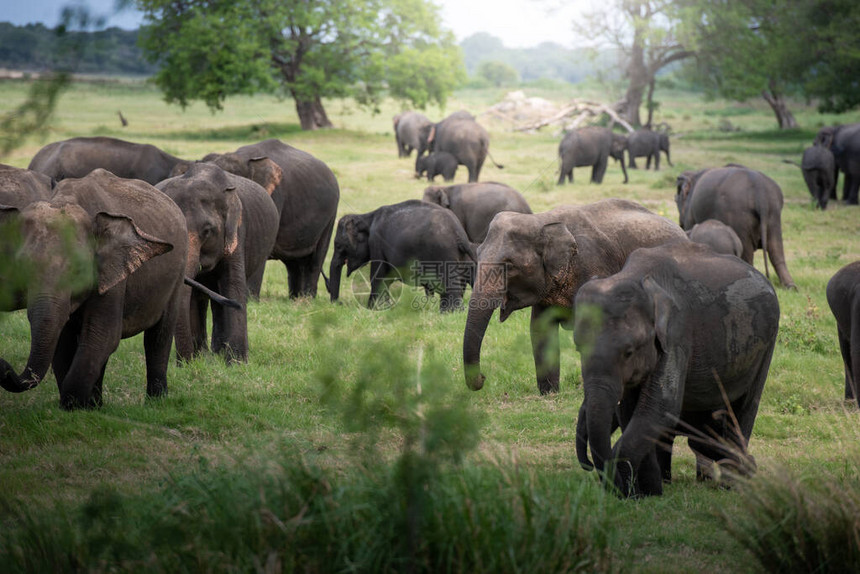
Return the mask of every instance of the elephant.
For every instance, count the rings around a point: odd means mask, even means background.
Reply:
[[[845,266],[835,273],[828,283],[826,289],[826,295],[829,306],[837,322],[837,332],[845,373],[845,399],[856,401],[860,407],[860,261],[856,261]]]
[[[478,244],[485,240],[490,223],[497,213],[507,211],[531,214],[532,212],[526,200],[517,190],[504,184],[491,182],[461,184],[450,186],[430,186],[424,190],[423,200],[451,210],[463,226],[471,242]]]
[[[483,337],[495,309],[499,308],[502,323],[517,309],[531,307],[531,341],[539,393],[544,394],[559,391],[558,325],[569,324],[575,293],[591,277],[604,277],[620,271],[630,253],[640,247],[652,246],[676,239],[688,241],[684,231],[675,224],[634,202],[620,199],[607,199],[582,206],[561,206],[539,214],[500,213],[492,220],[485,240],[478,249],[478,268],[469,306],[463,341],[464,372],[467,386],[473,390],[482,389],[485,379],[480,367],[480,354]]]
[[[428,181],[433,181],[437,175],[442,175],[445,181],[453,181],[455,176],[458,165],[458,159],[448,152],[431,152],[430,154],[416,158],[416,178],[420,178],[425,172],[427,177]]]
[[[710,219],[717,219],[732,228],[743,244],[742,259],[752,265],[755,250],[761,248],[764,252],[765,273],[769,277],[767,262],[768,256],[783,286],[794,290],[796,286],[786,265],[781,228],[781,212],[784,201],[782,191],[775,181],[758,171],[734,164],[725,167],[683,172],[677,179],[677,191],[675,199],[679,212],[680,225],[686,230],[691,230],[695,224]]]
[[[621,162],[621,166],[624,176],[624,183],[628,183],[628,178],[624,160],[624,150],[628,148],[627,137],[620,134],[613,133],[609,128],[590,126],[577,129],[566,134],[559,145],[559,156],[561,161],[558,185],[564,184],[566,178],[573,184],[573,171],[574,167],[592,166],[591,182],[599,184],[603,181],[609,157]]]
[[[596,467],[605,482],[614,485],[621,496],[662,495],[664,481],[671,482],[671,447],[675,434],[686,434],[697,459],[698,478],[719,478],[723,469],[737,475],[752,475],[757,465],[747,449],[776,342],[780,313],[778,299],[771,283],[755,268],[736,257],[719,254],[694,242],[673,242],[634,251],[618,274],[590,280],[579,289],[575,299],[574,342],[581,356],[586,424],[577,424],[578,434],[585,428],[594,464],[583,450],[577,453],[582,468]],[[617,413],[623,433],[612,448],[610,444],[613,413]]]
[[[447,152],[452,154],[457,160],[458,164],[465,165],[469,173],[468,182],[477,182],[483,165],[488,156],[497,168],[502,169],[503,165],[497,164],[489,153],[489,133],[467,112],[461,111],[451,115],[438,123],[427,126],[421,129],[422,147],[418,147],[418,152],[416,160],[416,172],[418,172],[418,161],[425,151]]]
[[[732,228],[718,220],[714,219],[708,219],[693,226],[693,228],[687,232],[688,237],[695,242],[707,245],[712,248],[715,252],[729,255],[733,255],[740,258],[743,251],[743,246],[740,239]]]
[[[338,182],[334,174],[326,164],[308,153],[275,139],[270,139],[257,143],[244,146],[233,152],[222,154],[208,154],[202,161],[210,162],[233,174],[250,179],[259,184],[270,194],[279,215],[279,227],[277,237],[269,258],[281,261],[287,269],[289,298],[316,297],[319,278],[328,249],[336,217],[340,194]],[[263,267],[257,274],[248,280],[249,290],[253,297],[259,297],[263,276]]]
[[[813,198],[816,202],[816,206],[823,210],[827,207],[828,199],[837,199],[836,181],[837,171],[834,156],[827,144],[820,143],[806,148],[803,153],[800,165],[804,180]]]
[[[61,408],[68,409],[101,406],[105,365],[121,340],[143,331],[146,362],[147,396],[154,397],[167,393],[167,368],[178,314],[188,247],[184,215],[172,200],[144,181],[123,179],[101,168],[82,178],[65,179],[58,184],[50,200],[33,202],[22,209],[0,206],[0,217],[19,219],[24,243],[19,252],[21,263],[36,271],[28,284],[27,313],[31,329],[31,349],[27,364],[19,376],[5,360],[0,359],[0,386],[11,392],[21,392],[36,386],[52,367],[59,387]]]
[[[409,157],[414,149],[420,149],[421,145],[420,140],[420,132],[423,127],[432,125],[432,121],[422,114],[414,111],[407,111],[400,114],[395,115],[393,119],[393,124],[398,151],[398,157]]]
[[[629,167],[633,169],[638,169],[634,159],[637,157],[646,157],[646,169],[650,169],[652,159],[654,160],[655,170],[660,170],[660,152],[665,151],[667,155],[667,160],[670,166],[672,165],[669,159],[669,139],[667,134],[650,130],[637,130],[627,136],[628,145]]]
[[[248,179],[231,174],[212,164],[198,163],[190,166],[184,174],[160,182],[156,187],[176,203],[186,217],[189,247],[185,273],[204,285],[241,304],[236,310],[213,303],[212,351],[223,355],[230,362],[247,362],[248,348],[246,295],[248,279],[261,273],[274,244],[279,224],[278,212],[270,196],[260,185]],[[175,339],[177,356],[181,360],[187,360],[207,349],[206,324],[209,301],[205,295],[185,287]]]
[[[56,183],[52,178],[37,172],[6,165],[0,163],[0,204],[21,209],[32,202],[49,199]],[[1,270],[14,268],[15,240],[21,232],[13,227],[0,227],[0,282],[4,287],[0,292],[0,311],[12,311],[26,307],[26,291],[21,289],[24,285],[19,282],[14,276],[8,276]]]
[[[839,126],[830,126],[820,129],[813,143],[822,145],[829,149],[833,154],[836,167],[834,178],[834,189],[838,181],[839,170],[845,174],[843,185],[843,202],[852,205],[858,205],[858,188],[860,188],[860,123],[856,123]]]
[[[122,178],[143,180],[153,185],[168,177],[176,165],[184,161],[149,144],[141,144],[109,137],[76,137],[71,139],[50,143],[39,150],[29,164],[29,169],[48,175],[57,181],[67,178],[80,178],[97,168],[105,169]]]
[[[368,308],[374,308],[390,269],[402,269],[412,263],[411,277],[415,285],[423,285],[427,293],[436,292],[441,295],[440,312],[462,309],[462,299],[465,286],[472,283],[476,255],[461,225],[450,210],[419,200],[409,200],[396,204],[383,206],[369,213],[344,215],[338,223],[328,281],[332,302],[338,301],[342,266],[347,265],[347,276],[370,261],[371,288],[367,304]]]

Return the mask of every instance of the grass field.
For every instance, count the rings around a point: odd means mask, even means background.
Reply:
[[[144,401],[143,350],[140,336],[124,341],[106,368],[104,407],[98,411],[62,412],[52,376],[27,394],[0,393],[0,526],[4,533],[22,528],[22,516],[50,516],[91,503],[106,490],[154,508],[166,507],[167,493],[183,492],[183,478],[218,469],[240,478],[284,473],[296,459],[331,471],[345,482],[357,476],[351,468],[386,467],[410,452],[412,439],[440,426],[466,457],[455,469],[490,469],[519,487],[526,476],[535,507],[551,514],[563,507],[581,515],[580,529],[602,528],[606,553],[582,569],[646,572],[755,572],[762,568],[724,527],[749,516],[751,496],[695,482],[695,460],[682,439],[675,441],[674,480],[661,498],[625,502],[604,496],[596,476],[580,469],[574,453],[574,424],[583,393],[578,359],[569,332],[563,332],[561,393],[544,398],[537,394],[525,311],[516,313],[504,324],[492,322],[484,340],[482,362],[488,382],[482,392],[468,392],[463,381],[461,348],[465,315],[413,309],[408,304],[419,292],[403,287],[396,310],[370,312],[357,300],[345,296],[343,305],[331,305],[322,286],[316,300],[289,301],[283,266],[269,262],[260,302],[249,304],[250,364],[227,368],[219,358],[205,357],[169,371],[169,397],[155,402]],[[547,128],[536,134],[515,133],[485,116],[478,119],[491,131],[491,152],[504,170],[485,164],[482,181],[502,181],[522,191],[536,213],[564,203],[581,204],[612,196],[632,199],[675,221],[674,178],[683,170],[737,162],[762,171],[778,182],[784,192],[783,229],[788,265],[799,290],[778,290],[781,308],[780,335],[750,446],[760,469],[751,487],[784,482],[800,492],[809,484],[831,479],[847,500],[857,501],[860,490],[860,413],[843,399],[843,371],[834,321],[825,299],[825,284],[839,268],[860,258],[860,209],[833,202],[826,212],[814,210],[798,168],[782,161],[798,159],[821,125],[860,121],[860,113],[828,117],[798,103],[794,109],[802,129],[781,134],[764,103],[705,102],[697,94],[662,92],[659,120],[668,122],[679,135],[672,140],[673,166],[658,171],[630,170],[630,183],[624,186],[619,166],[610,163],[603,185],[588,185],[588,169],[575,170],[576,184],[556,187],[558,134]],[[191,160],[274,136],[324,160],[337,175],[341,189],[340,216],[420,196],[427,183],[412,179],[413,160],[398,159],[390,119],[400,109],[388,101],[375,116],[342,101],[326,102],[335,130],[301,133],[292,103],[265,96],[233,98],[218,115],[197,104],[185,110],[163,104],[157,91],[143,84],[78,84],[61,100],[54,125],[43,139],[34,138],[1,161],[24,168],[42,144],[75,136],[107,135],[151,144]],[[29,352],[29,328],[24,311],[0,317],[0,356],[20,369]],[[458,91],[445,109],[425,112],[434,120],[462,107],[478,114],[503,97],[503,90]],[[573,97],[601,98],[598,88],[526,90],[562,103]],[[0,114],[13,109],[26,95],[25,83],[1,82]],[[485,481],[480,483],[504,505],[513,491]],[[0,543],[0,554],[21,569],[22,557]],[[725,120],[742,129],[730,132],[717,129]],[[524,567],[484,566],[485,570],[516,571]],[[127,128],[120,127],[117,110],[130,120]],[[459,169],[456,182],[466,182],[466,169]],[[42,548],[42,542],[31,542],[19,548]],[[760,251],[754,264],[764,271]],[[263,554],[258,570],[268,568]]]

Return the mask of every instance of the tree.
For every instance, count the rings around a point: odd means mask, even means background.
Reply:
[[[860,19],[855,0],[745,0],[741,2],[713,2],[706,0],[678,0],[684,36],[697,52],[696,63],[691,73],[710,93],[741,100],[761,95],[770,105],[781,129],[797,127],[797,122],[788,107],[787,96],[794,95],[817,99],[821,111],[845,111],[860,104],[860,38],[857,34]]]
[[[516,70],[509,65],[502,62],[485,60],[479,63],[476,69],[476,75],[482,78],[495,87],[507,86],[515,84],[519,82],[519,76]]]
[[[655,79],[658,72],[673,63],[689,57],[694,53],[680,42],[675,32],[677,23],[673,3],[669,0],[612,0],[586,14],[581,22],[574,22],[574,28],[578,34],[587,40],[596,48],[610,46],[619,50],[623,54],[625,73],[628,83],[626,92],[618,111],[634,126],[642,125],[640,117],[640,108],[647,89],[648,126],[652,119]]]
[[[154,81],[164,92],[166,100],[185,106],[190,100],[201,99],[212,109],[220,109],[226,96],[270,90],[279,86],[292,96],[303,130],[331,126],[321,100],[325,97],[353,97],[361,104],[375,108],[387,88],[394,97],[409,100],[420,109],[433,100],[444,106],[447,97],[465,76],[460,54],[453,43],[453,35],[438,28],[438,8],[427,0],[134,0],[148,22],[142,32],[142,47],[150,59],[162,65]]]

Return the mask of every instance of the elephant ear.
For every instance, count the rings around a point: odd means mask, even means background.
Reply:
[[[671,316],[678,308],[677,302],[671,294],[662,287],[649,275],[642,279],[641,283],[643,288],[653,304],[654,322],[655,331],[659,344],[664,351],[669,348],[669,323]]]
[[[186,173],[190,168],[193,164],[193,162],[178,162],[173,168],[170,172],[169,177],[175,177],[180,176]]]
[[[572,261],[578,251],[576,239],[562,222],[555,222],[544,225],[541,230],[538,242],[539,252],[542,258],[543,266],[547,274],[552,278],[560,277],[563,272],[572,265]]]
[[[443,188],[438,186],[430,186],[425,191],[425,196],[428,202],[440,205],[445,208],[450,208],[450,203],[447,191]]]
[[[224,257],[232,256],[238,247],[239,241],[239,229],[242,224],[242,204],[237,192],[235,186],[229,186],[225,188],[227,211],[225,219],[225,238]]]
[[[146,261],[173,250],[173,245],[148,234],[137,227],[131,218],[99,211],[94,218],[93,231],[96,243],[96,257],[98,264],[98,293],[102,295],[140,268]]]
[[[266,157],[256,157],[248,160],[248,165],[251,179],[263,187],[267,192],[271,196],[276,188],[279,186],[283,179],[283,171],[280,166],[270,159]]]

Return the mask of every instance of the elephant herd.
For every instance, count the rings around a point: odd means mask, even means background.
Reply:
[[[14,286],[11,299],[0,310],[26,309],[31,328],[31,353],[21,373],[0,358],[0,387],[16,393],[35,387],[53,367],[63,408],[100,406],[105,367],[119,340],[143,332],[148,396],[164,395],[170,350],[174,340],[179,361],[211,349],[230,362],[248,361],[247,298],[259,296],[266,260],[279,259],[287,267],[289,297],[314,296],[333,232],[334,244],[326,285],[332,301],[338,301],[342,276],[370,264],[370,307],[378,304],[392,271],[409,269],[408,280],[441,297],[441,312],[463,310],[464,291],[471,284],[463,335],[463,366],[467,387],[478,391],[486,382],[480,359],[485,332],[496,309],[502,323],[517,309],[531,308],[530,333],[538,391],[543,394],[559,391],[559,327],[571,329],[582,363],[584,397],[577,421],[576,450],[582,468],[600,470],[601,479],[624,496],[658,495],[671,477],[671,446],[675,435],[688,435],[700,478],[755,472],[755,461],[746,451],[777,338],[780,310],[773,284],[752,266],[754,250],[762,249],[784,288],[796,288],[785,261],[781,228],[782,193],[775,181],[760,172],[736,164],[681,173],[675,194],[680,226],[625,198],[533,213],[522,194],[505,184],[476,181],[488,153],[488,133],[465,111],[435,123],[415,112],[404,112],[393,119],[399,156],[417,152],[416,171],[434,154],[449,154],[469,170],[469,183],[425,188],[422,200],[415,198],[336,220],[340,187],[331,169],[318,159],[275,138],[188,162],[153,147],[109,138],[78,138],[50,144],[37,153],[27,170],[0,165],[0,225],[15,229],[21,243],[0,246],[0,281]],[[657,133],[618,137],[606,128],[582,128],[568,134],[560,144],[560,179],[571,179],[574,166],[593,165],[592,182],[601,182],[609,156],[620,160],[626,176],[623,152],[658,163],[661,150],[668,154],[668,139]],[[860,363],[860,261],[841,270],[829,283],[826,296],[837,320],[846,376],[846,396],[856,396]],[[841,158],[851,139],[836,129],[816,146],[830,148],[856,198],[856,181]],[[208,309],[213,313],[211,339],[206,331]],[[622,431],[614,446],[609,439],[618,425]],[[23,281],[11,270],[28,269]]]
[[[837,199],[837,188],[840,171],[844,174],[842,201],[850,205],[858,205],[858,189],[860,189],[860,122],[838,126],[827,126],[820,129],[811,146],[804,150],[799,166],[812,198],[820,209],[826,209],[828,201]]]

